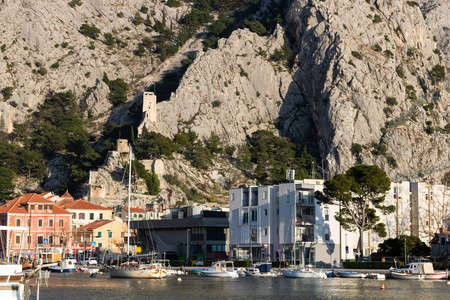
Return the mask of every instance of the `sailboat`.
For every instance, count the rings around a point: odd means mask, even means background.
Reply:
[[[132,214],[131,213],[130,201],[131,197],[131,176],[132,148],[130,145],[129,158],[129,171],[128,175],[129,179],[128,186],[128,228],[127,247],[128,261],[120,266],[114,266],[109,270],[110,278],[131,278],[154,279],[160,279],[167,276],[167,272],[163,264],[159,262],[153,261],[149,264],[138,264],[134,265],[130,264],[129,258],[130,254],[130,247],[129,243],[130,239],[130,222]]]
[[[30,293],[29,280],[31,276],[27,276],[27,274],[23,273],[22,266],[20,263],[10,263],[9,250],[4,247],[3,248],[6,255],[6,259],[5,263],[0,264],[0,299],[27,299],[30,297]],[[0,226],[0,234],[3,234],[2,231],[11,231],[20,231],[24,232],[29,229],[23,227]],[[21,241],[21,245],[19,253],[16,260],[20,260],[23,237],[22,233]],[[36,270],[40,271],[40,268]]]
[[[326,273],[322,270],[316,270],[312,268],[305,268],[297,267],[296,264],[295,252],[296,242],[296,238],[295,229],[296,231],[295,222],[295,218],[293,218],[294,222],[294,234],[293,255],[293,263],[291,268],[282,271],[283,277],[288,278],[324,278],[324,280],[327,276]]]

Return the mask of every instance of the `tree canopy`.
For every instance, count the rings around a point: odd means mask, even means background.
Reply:
[[[416,236],[402,236],[399,238],[390,238],[379,244],[378,251],[374,254],[380,256],[404,256],[406,251],[407,255],[420,256],[428,256],[430,253],[430,248]],[[406,240],[406,250],[405,247],[405,238]]]
[[[350,231],[358,230],[360,235],[358,249],[362,254],[363,244],[363,233],[367,230],[372,230],[382,237],[386,236],[385,224],[380,222],[380,218],[377,214],[377,209],[384,214],[388,214],[394,212],[396,206],[388,206],[382,205],[385,199],[386,193],[390,188],[390,181],[385,172],[375,165],[359,165],[351,168],[344,174],[338,174],[331,179],[325,182],[323,192],[317,191],[315,196],[321,204],[340,204],[341,208],[339,212],[335,215],[336,220],[339,221],[343,228]]]

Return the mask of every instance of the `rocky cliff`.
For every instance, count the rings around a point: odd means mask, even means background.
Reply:
[[[441,66],[447,67],[450,61],[449,2],[441,0],[406,1],[402,0],[290,0],[283,27],[279,26],[272,35],[260,36],[245,29],[235,30],[229,38],[219,40],[218,48],[199,52],[170,99],[157,105],[157,121],[149,129],[171,136],[180,131],[191,130],[207,140],[213,131],[220,136],[224,145],[240,145],[256,129],[267,129],[310,147],[316,156],[323,158],[328,177],[357,163],[377,164],[385,169],[393,180],[439,177],[450,165],[449,135],[450,131],[450,101],[448,76],[443,79]],[[30,1],[6,0],[0,4],[0,44],[3,58],[0,62],[0,88],[13,86],[12,97],[0,103],[2,124],[11,131],[13,122],[23,122],[26,115],[35,110],[48,91],[75,90],[88,116],[104,116],[111,119],[111,105],[106,98],[109,88],[101,80],[105,72],[111,79],[119,77],[136,86],[153,80],[173,66],[169,63],[163,65],[152,53],[140,58],[133,53],[143,36],[156,37],[155,33],[145,31],[145,26],[132,24],[134,16],[142,6],[147,6],[152,23],[166,17],[176,29],[177,21],[191,9],[187,2],[179,8],[170,8],[159,1],[86,0],[72,8],[66,1]],[[218,182],[223,187],[227,177],[220,174],[232,174],[232,166],[222,161],[207,173],[199,175],[184,162],[169,161],[166,174],[186,174],[183,178],[193,186],[202,184],[212,191]],[[117,39],[128,42],[120,47],[106,46],[102,35],[95,41],[78,32],[83,23],[94,25],[104,33],[111,32]],[[273,58],[287,44],[295,55],[290,62]],[[114,112],[114,120],[121,121],[126,115],[120,109]],[[137,94],[136,90],[128,95],[130,101]]]
[[[330,175],[344,171],[356,163],[376,164],[382,166],[394,180],[411,179],[433,174],[437,176],[450,167],[448,140],[450,127],[448,82],[434,73],[435,67],[444,65],[448,58],[446,52],[440,51],[436,37],[425,21],[419,3],[412,1],[379,0],[375,1],[356,0],[350,1],[292,1],[286,20],[286,37],[280,28],[270,37],[260,37],[246,30],[237,30],[229,39],[220,41],[218,49],[211,50],[198,57],[186,73],[177,91],[168,102],[158,104],[158,123],[154,129],[169,135],[181,130],[192,130],[207,138],[212,130],[230,144],[242,144],[246,135],[260,128],[270,128],[274,123],[281,134],[302,143],[315,145],[324,159]],[[288,41],[296,53],[296,64],[290,69],[270,60],[270,55]],[[441,23],[433,25],[436,32],[444,32],[446,27]]]

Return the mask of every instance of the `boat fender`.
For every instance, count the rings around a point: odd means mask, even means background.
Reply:
[[[182,279],[180,277],[176,280],[178,281],[182,281]]]
[[[384,291],[385,289],[385,284],[383,283],[380,288],[380,289]]]

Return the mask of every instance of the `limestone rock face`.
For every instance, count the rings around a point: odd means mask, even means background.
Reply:
[[[97,92],[88,97],[86,112],[93,116],[106,111],[111,107],[106,98],[107,94],[100,91],[105,89],[100,83],[105,72],[112,81],[119,77],[130,83],[144,77],[159,63],[159,59],[147,56],[139,57],[132,53],[144,36],[153,37],[158,33],[147,33],[143,24],[136,26],[131,22],[142,6],[148,7],[148,14],[153,25],[157,19],[161,21],[164,13],[167,24],[175,23],[190,10],[188,4],[178,8],[171,8],[159,1],[141,0],[83,0],[81,6],[70,7],[67,1],[52,1],[48,0],[32,1],[6,0],[0,2],[0,44],[1,48],[0,71],[0,90],[6,87],[13,87],[13,96],[6,102],[0,102],[1,120],[7,131],[11,132],[13,122],[23,123],[30,111],[36,110],[49,91],[61,92],[70,89],[80,98],[89,93],[88,88],[97,88]],[[83,23],[99,28],[101,32],[98,39],[94,40],[81,34],[79,30]],[[128,44],[122,47],[105,45],[103,33],[111,33],[116,38]],[[147,14],[139,13],[144,20]],[[123,12],[123,17],[118,16]]]
[[[449,167],[448,133],[433,129],[445,127],[449,122],[449,93],[442,88],[447,82],[434,82],[431,73],[433,67],[440,63],[439,57],[435,52],[437,46],[419,8],[404,1],[373,1],[356,0],[346,1],[294,1],[288,16],[288,30],[296,42],[295,46],[298,51],[298,66],[295,70],[294,81],[301,87],[304,98],[310,106],[318,145],[322,156],[326,159],[331,174],[344,171],[356,163],[378,164],[386,170],[392,179],[412,178],[420,173],[425,175],[442,171]],[[357,158],[349,151],[354,143],[365,146]],[[373,144],[383,144],[387,149],[381,156],[374,151]],[[395,102],[388,105],[387,98],[395,98]],[[431,103],[435,106],[431,109],[427,106]]]
[[[297,133],[298,137],[305,134],[298,129],[309,127],[308,115],[297,119],[292,118],[292,111],[302,111],[304,103],[298,87],[292,80],[292,76],[284,66],[270,61],[269,57],[276,49],[280,49],[284,43],[284,32],[280,26],[274,34],[268,37],[261,37],[245,29],[237,30],[227,39],[220,39],[218,49],[210,49],[205,54],[200,54],[186,72],[176,93],[171,96],[170,101],[158,103],[157,110],[157,121],[153,128],[146,128],[170,136],[180,131],[194,131],[201,137],[209,137],[211,132],[215,132],[228,144],[241,144],[247,135],[259,129],[273,129],[275,121],[279,122],[285,132]]]

